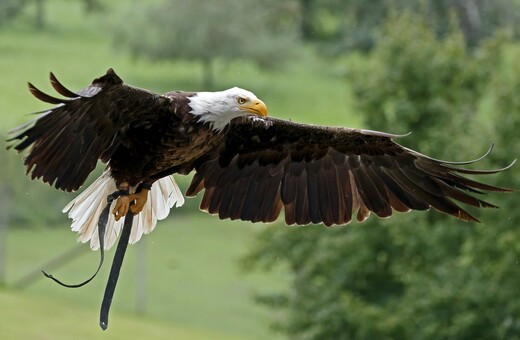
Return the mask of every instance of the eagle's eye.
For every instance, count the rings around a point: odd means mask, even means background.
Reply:
[[[246,99],[241,97],[237,97],[237,100],[238,104],[242,105],[243,104],[246,102]]]

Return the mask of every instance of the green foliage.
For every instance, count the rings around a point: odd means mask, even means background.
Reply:
[[[205,66],[205,74],[206,86],[212,86],[212,63],[216,60],[235,60],[242,59],[251,60],[262,66],[274,67],[286,62],[289,57],[295,56],[294,51],[296,44],[296,32],[294,28],[294,20],[290,20],[290,12],[276,1],[270,1],[266,4],[251,0],[238,1],[228,0],[223,1],[185,0],[171,0],[154,5],[132,5],[114,27],[114,40],[121,46],[127,49],[136,56],[142,56],[152,59],[184,59],[201,61]],[[127,24],[129,19],[133,25]]]
[[[496,0],[492,1],[472,0],[409,0],[405,1],[383,0],[351,0],[347,1],[335,0],[300,0],[302,11],[302,36],[308,40],[324,43],[321,50],[332,54],[356,50],[368,51],[381,41],[374,35],[377,29],[388,17],[393,9],[407,10],[424,16],[431,25],[435,34],[441,36],[448,33],[452,14],[457,14],[457,22],[468,46],[478,46],[482,40],[492,35],[496,29],[507,27],[513,31],[517,38],[520,33],[518,22],[520,15],[520,3],[515,0]]]
[[[514,195],[492,195],[504,209],[496,211],[488,210],[481,215],[486,224],[467,224],[432,212],[397,215],[388,220],[369,219],[364,225],[330,228],[311,227],[267,230],[262,234],[256,246],[245,260],[245,266],[268,269],[278,265],[287,266],[292,274],[291,289],[283,292],[267,293],[258,300],[274,309],[287,311],[289,315],[275,326],[292,338],[307,339],[351,339],[396,338],[431,339],[520,338],[520,304],[516,298],[520,277],[518,266],[520,255],[519,238],[520,213],[515,208],[520,200]],[[501,33],[472,53],[468,51],[460,30],[454,24],[445,36],[439,39],[425,19],[404,11],[400,14],[393,13],[377,35],[376,47],[369,56],[353,65],[348,75],[359,107],[369,128],[414,133],[399,142],[434,156],[461,160],[477,153],[489,144],[487,136],[493,135],[500,151],[491,163],[503,165],[519,154],[520,102],[517,95],[520,88],[520,71],[516,65],[520,57],[520,48]],[[518,187],[518,170],[514,168],[500,175],[501,185]]]
[[[499,30],[505,27],[515,32],[517,38],[520,31],[520,27],[517,22],[520,17],[520,3],[515,0],[497,0],[493,1],[477,0],[420,0],[416,2],[416,8],[427,11],[428,21],[435,26],[436,32],[442,35],[446,32],[446,27],[448,27],[450,14],[456,13],[458,18],[458,24],[469,46],[476,46],[487,38],[492,36],[497,29]]]
[[[4,24],[10,21],[20,14],[23,9],[28,2],[25,0],[0,0],[0,25]]]
[[[473,98],[480,98],[485,90],[485,85],[491,71],[492,64],[475,56],[468,51],[463,36],[453,20],[450,33],[441,38],[437,37],[433,30],[423,17],[415,15],[407,11],[401,14],[392,11],[388,20],[378,33],[378,42],[369,61],[358,68],[352,68],[349,73],[360,110],[364,113],[365,121],[370,128],[382,130],[399,128],[395,133],[413,132],[412,136],[406,138],[406,144],[427,153],[449,150],[448,145],[452,148],[459,148],[463,146],[464,138],[449,140],[443,136],[460,134],[461,126],[473,131],[474,116],[480,103]],[[437,157],[459,157],[465,155],[441,154]],[[449,144],[439,145],[444,140]]]

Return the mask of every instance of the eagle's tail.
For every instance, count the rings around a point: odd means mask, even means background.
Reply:
[[[115,182],[110,175],[110,170],[107,170],[93,183],[63,209],[64,214],[68,211],[68,215],[72,220],[71,230],[78,232],[78,241],[85,243],[90,241],[90,248],[96,251],[99,247],[98,224],[99,217],[107,202],[107,196],[111,194],[117,190]],[[142,211],[134,217],[129,243],[133,243],[138,242],[142,235],[150,233],[155,227],[157,220],[161,220],[167,217],[171,208],[175,205],[178,207],[184,203],[184,198],[178,186],[171,175],[160,179],[154,183],[148,195],[148,199]],[[121,230],[124,223],[124,217],[116,222],[113,214],[109,214],[104,240],[105,240],[104,248],[107,250],[114,244]],[[110,209],[112,212],[113,206]]]

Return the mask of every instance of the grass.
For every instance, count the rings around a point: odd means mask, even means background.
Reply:
[[[145,278],[146,306],[146,320],[154,320],[160,323],[177,326],[198,333],[212,333],[246,339],[259,339],[272,336],[267,326],[274,316],[252,302],[253,296],[258,292],[283,287],[285,280],[283,272],[272,273],[268,276],[257,274],[243,274],[237,265],[237,261],[251,243],[255,228],[263,228],[247,223],[230,223],[221,221],[204,214],[188,217],[173,211],[173,218],[162,222],[153,233],[143,239],[141,244],[129,246],[112,306],[109,331],[120,332],[126,325],[118,319],[136,312],[137,274]],[[75,237],[64,224],[62,228],[13,230],[8,235],[8,277],[12,278],[10,285],[32,270],[46,269],[45,264],[51,258],[75,245]],[[97,330],[99,307],[108,274],[113,249],[111,250],[106,264],[96,279],[87,286],[77,289],[62,288],[41,276],[39,280],[14,296],[23,297],[33,305],[30,309],[43,308],[40,297],[45,296],[46,302],[56,306],[73,306],[84,313],[81,323]],[[48,270],[54,275],[67,282],[78,281],[87,277],[95,269],[99,254],[88,251],[85,245],[85,254],[58,270]],[[73,328],[78,322],[76,314],[66,314],[61,319],[61,323],[70,325],[69,336],[80,334]],[[6,324],[20,324],[20,313],[6,315],[0,322],[0,330]],[[146,270],[144,274],[136,269],[137,256],[145,256]],[[3,311],[8,309],[0,298],[0,307]]]
[[[115,338],[248,339],[276,338],[268,326],[269,322],[284,315],[274,315],[253,302],[254,293],[283,288],[287,279],[283,271],[262,275],[240,273],[236,262],[251,246],[257,229],[277,227],[223,221],[201,213],[189,215],[198,200],[187,202],[188,208],[176,211],[139,245],[129,247],[112,307],[109,330],[103,334],[97,325],[100,303],[109,268],[108,262],[94,282],[80,289],[64,289],[47,280],[39,280],[23,291],[0,290],[0,309],[7,312],[0,319],[0,338],[91,338],[106,336]],[[32,26],[30,9],[10,26],[0,28],[0,111],[2,115],[0,130],[2,134],[30,118],[27,113],[43,110],[49,107],[32,98],[25,87],[28,80],[43,90],[52,92],[47,80],[48,71],[53,71],[64,84],[74,90],[83,88],[94,78],[103,74],[108,67],[113,67],[126,82],[161,93],[174,89],[201,90],[201,67],[197,63],[182,61],[153,63],[145,60],[135,60],[113,47],[106,18],[99,15],[84,15],[80,2],[50,0],[46,2],[47,27],[37,32]],[[360,118],[351,114],[349,91],[340,66],[320,60],[309,53],[283,71],[263,71],[246,62],[217,65],[217,83],[220,88],[239,86],[251,90],[267,103],[271,116],[318,124],[359,126]],[[7,265],[8,286],[29,272],[41,268],[51,258],[75,245],[75,235],[70,232],[67,219],[58,212],[63,199],[68,200],[71,196],[55,193],[50,187],[21,178],[24,171],[17,156],[10,151],[1,167],[18,188],[10,205],[12,209],[25,205],[48,209],[62,225],[52,228],[11,226],[8,232]],[[86,253],[67,266],[51,272],[65,281],[74,282],[86,277],[95,269],[98,253]],[[136,314],[136,258],[144,254],[146,261],[146,311],[143,317]],[[113,1],[108,10],[116,11],[123,1]],[[181,185],[186,189],[186,180],[181,180]],[[35,223],[41,217],[34,216]]]
[[[96,339],[100,338],[109,339],[145,339],[240,339],[229,334],[194,330],[152,319],[148,317],[142,317],[122,312],[112,317],[112,321],[115,325],[103,333],[99,328],[93,327],[89,321],[94,313],[90,310],[85,308],[78,308],[77,304],[64,301],[57,301],[51,298],[39,296],[29,296],[24,293],[0,290],[0,305],[3,311],[9,311],[1,324],[0,337],[4,339],[50,339],[57,340],[62,339],[81,338]]]

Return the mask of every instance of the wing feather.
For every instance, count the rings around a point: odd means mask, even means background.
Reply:
[[[24,162],[27,170],[33,179],[39,178],[59,189],[69,191],[77,190],[96,166],[98,158],[107,163],[120,145],[125,142],[125,132],[136,122],[140,123],[152,117],[151,112],[155,113],[167,110],[165,106],[166,100],[160,100],[161,96],[125,85],[113,70],[109,69],[105,75],[94,80],[91,85],[76,94],[62,85],[51,72],[50,81],[53,88],[67,99],[61,99],[44,93],[29,83],[29,90],[35,97],[44,102],[57,105],[45,112],[33,121],[13,130],[8,141],[18,152],[31,148]]]
[[[230,213],[231,219],[236,220],[240,219],[245,199],[249,185],[250,177],[240,178],[237,184],[236,190],[233,196],[232,206],[230,206]]]
[[[259,202],[261,202],[262,196],[262,189],[261,184],[253,173],[250,178],[248,188],[244,197],[242,209],[240,217],[243,220],[251,221],[256,222],[256,215],[259,209]]]
[[[226,191],[223,192],[221,203],[221,206],[218,213],[219,213],[219,218],[222,219],[226,219],[231,217],[231,213],[232,211],[231,209],[233,201],[233,198],[236,197],[237,185],[238,181],[234,181],[236,182],[232,182],[228,183],[229,187]]]
[[[400,191],[403,195],[399,197],[405,198],[409,207],[414,210],[429,210],[430,204],[424,200],[421,196],[421,191],[418,190],[418,186],[407,178],[400,170],[398,167],[393,169],[385,169],[385,172],[391,180],[385,183],[388,186],[392,185],[392,189],[395,190],[394,193]]]
[[[300,225],[305,225],[311,223],[311,217],[309,216],[307,194],[307,172],[305,168],[304,170],[299,176],[295,178],[296,191],[295,208],[295,213],[296,223]]]
[[[320,201],[325,201],[327,197],[320,196],[318,192],[318,186],[316,173],[313,171],[307,171],[307,189],[308,209],[310,217],[311,222],[316,224],[324,220],[322,218]],[[311,165],[313,163],[307,163]]]
[[[49,95],[43,92],[37,88],[31,83],[29,82],[28,84],[28,88],[32,95],[38,99],[42,101],[47,103],[59,105],[62,104],[66,104],[69,100],[64,99],[60,99]]]
[[[481,160],[490,150],[481,158],[468,162],[449,162],[437,160],[406,148],[392,141],[399,136],[375,131],[322,127],[295,123],[271,118],[261,119],[240,118],[232,121],[221,144],[207,155],[191,164],[196,173],[186,194],[192,196],[204,190],[201,208],[225,218],[270,222],[275,220],[284,208],[286,224],[324,223],[328,225],[349,223],[355,214],[358,221],[365,221],[373,211],[380,218],[390,217],[393,211],[427,210],[432,208],[465,221],[478,221],[473,216],[453,201],[457,201],[475,207],[496,207],[471,195],[483,191],[507,192],[512,189],[497,187],[466,178],[463,174],[486,175],[503,171],[507,168],[492,170],[473,170],[458,167]]]
[[[279,201],[278,196],[279,198],[281,172],[277,169],[277,166],[270,165],[266,165],[267,170],[265,173],[265,179],[260,181],[261,188],[263,189],[262,197],[259,197],[260,201],[257,217],[256,216],[257,221],[266,222],[273,222],[277,217],[272,218],[273,211],[277,208],[278,204],[273,204],[273,202]]]
[[[337,202],[333,203],[334,199],[329,186],[329,178],[333,177],[332,173],[333,169],[328,167],[328,160],[324,164],[323,170],[315,174],[317,189],[317,195],[319,198],[319,210],[323,223],[327,226],[331,226],[334,222],[334,217],[331,210],[331,205],[337,205]],[[330,156],[326,158],[330,161]]]
[[[60,94],[66,97],[71,98],[77,98],[79,95],[69,90],[64,86],[61,83],[51,71],[50,76],[50,82],[53,88]]]

